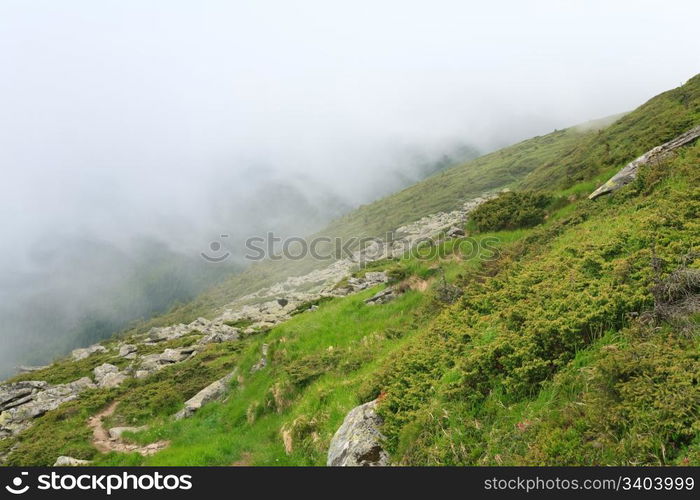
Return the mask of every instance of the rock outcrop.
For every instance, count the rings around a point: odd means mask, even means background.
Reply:
[[[33,419],[57,408],[62,404],[75,399],[85,390],[96,387],[89,378],[85,377],[70,383],[52,386],[40,381],[21,382],[0,386],[0,398],[4,401],[0,415],[0,438],[16,434],[30,426]]]
[[[389,455],[383,448],[382,444],[384,437],[381,433],[380,429],[383,422],[380,416],[376,413],[377,399],[357,407],[350,411],[333,437],[330,444],[327,462],[327,466],[389,466]]]
[[[589,195],[589,199],[594,199],[602,195],[613,192],[630,183],[636,178],[639,167],[648,164],[653,161],[660,161],[667,157],[675,150],[690,143],[700,137],[700,126],[697,126],[678,136],[674,139],[652,149],[628,164],[624,167],[604,184]]]
[[[236,373],[236,369],[233,372],[214,382],[200,391],[192,398],[185,402],[184,408],[175,415],[175,419],[178,420],[189,417],[206,404],[222,397],[228,390],[231,381]]]

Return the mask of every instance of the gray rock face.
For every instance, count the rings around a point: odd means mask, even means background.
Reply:
[[[104,353],[108,351],[104,346],[100,345],[94,345],[84,348],[76,349],[72,351],[71,355],[73,360],[77,361],[88,358],[90,356],[96,353]]]
[[[59,456],[55,463],[53,467],[71,467],[87,465],[91,464],[91,461],[78,459],[68,456]]]
[[[175,419],[178,420],[189,417],[206,404],[220,398],[228,391],[229,385],[235,375],[236,371],[235,369],[233,372],[207,386],[190,399],[184,403],[184,408],[175,415]]]
[[[34,394],[47,387],[47,383],[43,381],[24,381],[0,386],[0,412],[25,404],[33,399]]]
[[[375,400],[357,407],[350,411],[333,437],[330,444],[327,462],[327,466],[389,466],[389,456],[382,446],[383,436],[380,431],[381,426],[383,422],[381,418],[376,412],[377,401]]]
[[[594,199],[602,195],[616,191],[636,178],[639,167],[647,164],[653,161],[659,161],[669,156],[674,150],[692,142],[700,136],[700,125],[678,136],[674,139],[652,149],[628,164],[604,184],[589,195],[589,199]]]
[[[30,426],[33,419],[57,408],[62,404],[76,399],[83,390],[96,387],[89,378],[85,377],[70,383],[50,386],[44,382],[31,382],[29,386],[27,383],[9,384],[9,386],[16,386],[22,384],[23,388],[1,386],[0,393],[15,395],[14,399],[6,398],[4,409],[0,414],[0,437],[5,437],[16,434]]]

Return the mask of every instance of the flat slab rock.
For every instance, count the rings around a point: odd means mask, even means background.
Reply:
[[[646,152],[646,153],[629,163],[605,183],[589,195],[589,199],[594,199],[602,195],[613,192],[630,183],[637,177],[638,169],[642,166],[654,161],[662,160],[675,150],[690,143],[700,137],[700,125],[691,129],[671,140]]]
[[[229,387],[230,383],[236,373],[236,369],[233,372],[214,382],[200,391],[184,404],[184,408],[177,413],[174,418],[177,420],[190,417],[203,406],[210,402],[218,399],[225,395]]]
[[[332,438],[329,449],[327,462],[327,466],[388,466],[390,462],[389,454],[383,449],[382,443],[384,438],[380,430],[383,421],[376,411],[377,399],[354,408],[348,413],[340,427]]]

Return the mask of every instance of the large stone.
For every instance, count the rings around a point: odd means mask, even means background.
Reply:
[[[131,357],[135,357],[134,355],[136,354],[137,350],[137,346],[132,344],[125,344],[120,347],[119,354],[120,357],[124,357],[126,358]]]
[[[127,378],[127,374],[120,372],[119,368],[114,365],[108,363],[104,363],[93,370],[97,385],[102,388],[112,388],[117,387],[123,383]]]
[[[236,373],[235,369],[233,372],[214,382],[200,391],[184,404],[184,408],[175,415],[175,419],[179,420],[191,416],[203,406],[208,403],[222,397],[228,390],[231,381]]]
[[[176,349],[166,349],[161,353],[144,356],[135,374],[136,378],[143,378],[167,366],[184,361],[195,355],[197,351],[195,347],[185,347]]]
[[[327,466],[389,466],[389,455],[383,448],[384,437],[380,430],[383,421],[376,411],[377,401],[375,400],[357,407],[350,411],[333,437],[330,444],[327,462]]]
[[[104,353],[108,351],[104,346],[100,345],[93,345],[88,347],[76,349],[72,351],[71,355],[73,360],[77,361],[88,358],[90,356],[96,353]]]
[[[54,465],[54,467],[71,467],[88,465],[92,463],[91,461],[78,459],[68,456],[59,456]]]
[[[629,163],[605,183],[589,195],[589,199],[594,199],[602,195],[613,192],[630,183],[637,177],[638,169],[642,166],[648,164],[653,161],[659,161],[669,156],[674,150],[686,145],[700,137],[700,126],[697,126],[669,141],[646,152],[646,153]]]
[[[239,330],[226,324],[221,321],[211,322],[200,328],[200,330],[205,336],[200,339],[197,343],[202,345],[206,344],[228,342],[239,340],[240,336]]]

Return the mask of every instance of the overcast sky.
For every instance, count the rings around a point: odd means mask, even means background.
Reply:
[[[700,9],[694,1],[381,1],[285,1],[1,0],[0,9],[0,163],[4,190],[0,198],[1,256],[13,256],[13,267],[37,238],[54,231],[94,233],[111,240],[137,233],[164,233],[181,244],[195,233],[178,234],[184,218],[203,226],[217,219],[215,197],[237,196],[259,178],[297,179],[302,187],[313,191],[331,185],[342,199],[358,204],[381,193],[382,173],[399,167],[407,152],[440,150],[461,141],[487,150],[538,133],[630,109],[659,92],[679,85],[700,69],[700,37],[696,36]]]

